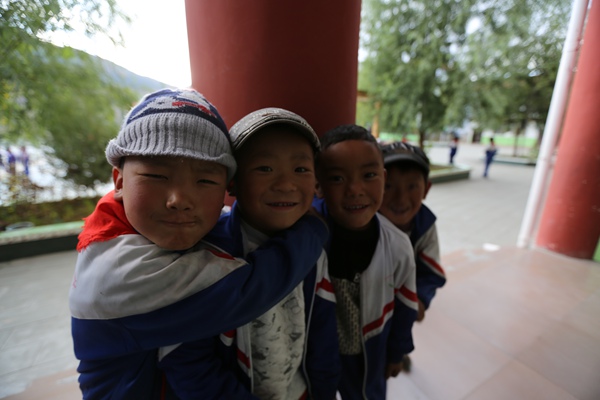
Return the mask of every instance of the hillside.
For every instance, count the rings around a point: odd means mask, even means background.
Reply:
[[[136,74],[123,67],[120,66],[110,61],[97,57],[103,65],[109,77],[117,83],[129,88],[137,92],[141,95],[150,92],[163,88],[171,86],[147,77]]]

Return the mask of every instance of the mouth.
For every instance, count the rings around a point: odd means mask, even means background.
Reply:
[[[271,207],[282,208],[287,208],[296,206],[299,203],[293,202],[272,202],[266,204]]]
[[[195,221],[190,221],[186,220],[182,221],[177,220],[173,221],[169,220],[163,220],[162,223],[169,226],[184,227],[190,227],[195,226],[197,222]]]
[[[368,208],[368,206],[366,205],[348,205],[344,206],[344,208],[346,211],[353,212],[359,212],[364,210]]]
[[[402,208],[395,208],[391,210],[393,213],[398,214],[404,214],[410,211],[410,207],[406,207]]]

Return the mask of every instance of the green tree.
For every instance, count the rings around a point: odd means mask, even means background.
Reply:
[[[372,109],[365,111],[362,105],[361,115],[372,115],[378,101],[381,106],[379,114],[381,127],[386,130],[419,133],[421,145],[427,133],[437,131],[449,126],[461,126],[465,120],[474,120],[480,127],[496,129],[511,128],[520,133],[528,121],[545,122],[566,32],[570,4],[569,0],[447,0],[425,1],[401,0],[365,0],[361,44],[366,53],[359,75],[359,88],[369,93]]]
[[[488,3],[474,20],[477,26],[468,36],[463,59],[461,63],[464,78],[450,112],[457,119],[461,117],[475,120],[480,126],[497,130],[513,129],[518,138],[529,121],[537,122],[542,131],[547,115],[565,39],[571,2],[567,0],[517,0]]]
[[[99,59],[68,47],[57,47],[39,38],[45,34],[59,30],[69,32],[77,27],[88,35],[106,35],[116,43],[121,41],[120,35],[110,34],[110,28],[117,19],[128,21],[128,17],[118,10],[115,0],[100,2],[89,0],[1,0],[0,5],[0,140],[8,143],[24,139],[47,148],[66,179],[85,187],[92,187],[98,183],[107,181],[110,176],[110,170],[104,158],[104,148],[108,140],[116,134],[123,111],[133,103],[135,96],[130,90],[120,87],[107,74]]]
[[[446,109],[454,96],[456,82],[463,79],[458,76],[463,72],[458,66],[459,51],[466,39],[466,26],[472,14],[473,0],[438,0],[432,1],[400,0],[369,0],[364,2],[361,44],[366,53],[366,57],[361,66],[359,87],[367,91],[373,104],[380,103],[379,117],[381,127],[386,130],[419,133],[421,147],[427,134],[442,129],[445,122]]]

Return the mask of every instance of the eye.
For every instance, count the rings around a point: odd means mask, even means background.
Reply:
[[[199,179],[198,182],[199,183],[203,184],[216,185],[219,183],[215,181],[210,179]]]
[[[339,183],[343,182],[343,177],[338,175],[335,175],[327,177],[327,181],[335,183]]]
[[[372,178],[376,177],[377,175],[377,173],[373,172],[369,172],[365,174],[365,178],[369,179]]]
[[[271,167],[267,166],[259,166],[254,169],[261,172],[271,172],[273,171]]]
[[[167,179],[167,177],[163,175],[151,173],[141,173],[140,175],[147,178],[152,179]]]
[[[306,167],[300,166],[302,167],[297,167],[294,172],[303,173],[311,172],[311,169]]]

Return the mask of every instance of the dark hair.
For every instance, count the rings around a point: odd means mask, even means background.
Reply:
[[[360,140],[372,143],[378,148],[377,140],[368,130],[361,126],[353,124],[347,124],[345,125],[340,125],[326,132],[320,139],[322,151],[331,146],[332,145],[348,140]]]

